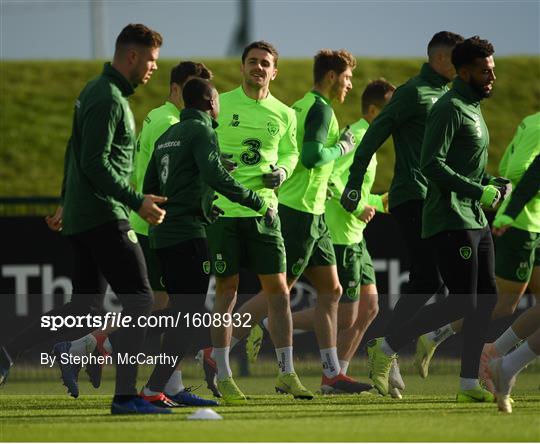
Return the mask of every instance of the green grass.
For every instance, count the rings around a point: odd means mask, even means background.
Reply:
[[[30,62],[2,61],[0,65],[0,144],[2,148],[0,167],[0,196],[58,195],[63,173],[63,158],[66,142],[70,133],[73,103],[84,84],[101,71],[101,62],[64,61],[58,62],[34,61]],[[491,135],[489,171],[495,173],[500,158],[520,121],[526,116],[540,110],[540,57],[501,57],[496,60],[497,79],[493,98],[484,102],[483,110]],[[423,60],[418,59],[394,60],[372,59],[360,59],[354,74],[354,89],[343,105],[336,106],[337,116],[342,126],[360,119],[360,94],[369,80],[383,76],[398,86],[417,72]],[[272,86],[273,95],[290,105],[311,88],[311,60],[280,60],[278,77]],[[168,92],[168,77],[170,69],[177,61],[162,61],[158,70],[148,85],[141,86],[131,100],[138,128],[149,110],[162,104]],[[238,86],[240,79],[238,60],[204,60],[214,73],[218,91],[226,91]],[[392,176],[394,157],[391,143],[387,142],[378,153],[379,164],[375,190],[380,191],[387,189]]]
[[[403,400],[395,400],[374,395],[350,396],[318,396],[312,401],[294,401],[286,396],[272,395],[274,378],[267,376],[255,376],[248,378],[236,378],[237,382],[250,397],[247,406],[219,407],[214,409],[223,416],[223,421],[189,421],[185,418],[196,409],[192,408],[175,409],[175,414],[156,417],[114,417],[108,414],[112,381],[108,379],[98,391],[91,390],[86,382],[82,383],[80,399],[68,398],[59,382],[43,381],[25,381],[14,377],[0,393],[0,441],[200,441],[213,442],[240,441],[483,441],[540,441],[540,395],[537,364],[521,374],[514,391],[514,413],[510,415],[499,414],[495,404],[458,404],[453,402],[457,379],[453,362],[443,374],[442,367],[425,381],[412,374],[405,374],[407,388]],[[320,381],[319,376],[305,375],[301,378],[309,388],[316,390]],[[191,375],[187,382],[200,384],[200,368],[196,372],[190,367],[186,373]],[[197,393],[208,396],[209,392],[200,388]],[[363,362],[355,368],[365,368]],[[305,366],[299,364],[298,369],[305,370]]]

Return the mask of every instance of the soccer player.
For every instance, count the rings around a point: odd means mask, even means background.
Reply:
[[[540,303],[540,196],[536,195],[519,214],[515,212],[510,228],[503,235],[495,238],[495,248],[496,252],[495,269],[499,297],[492,314],[492,320],[513,314],[521,297],[528,287],[536,297],[537,303]],[[525,171],[540,152],[540,111],[523,119],[500,162],[499,173],[510,180],[513,186],[519,183]],[[461,331],[462,322],[458,321],[433,332],[423,335],[418,339],[416,358],[422,376],[426,376],[430,360],[437,346],[452,334]],[[504,340],[494,344],[485,344],[482,360],[484,365],[488,357],[502,356],[521,340],[511,328],[504,334]],[[504,219],[507,206],[505,201],[497,213],[497,220]],[[485,366],[481,364],[480,377],[486,377]],[[492,389],[492,385],[488,383],[487,387]]]
[[[296,143],[296,122],[294,111],[273,97],[269,90],[269,84],[277,75],[278,53],[272,45],[261,40],[250,44],[243,50],[241,67],[242,86],[221,95],[221,111],[217,130],[222,152],[233,156],[231,160],[238,163],[238,168],[232,176],[249,189],[256,191],[272,208],[277,208],[277,198],[275,192],[292,173],[298,160],[298,151]],[[215,204],[224,209],[224,215],[207,229],[212,264],[216,279],[216,298],[214,306],[214,318],[220,317],[225,321],[234,308],[239,282],[239,270],[241,265],[246,265],[257,274],[262,288],[260,296],[268,307],[271,337],[276,348],[279,370],[275,389],[292,394],[295,398],[312,399],[314,395],[303,386],[294,371],[292,344],[292,324],[288,290],[285,272],[285,249],[278,216],[269,227],[257,212],[240,206],[221,195]],[[232,325],[226,322],[215,322],[211,329],[213,348],[202,349],[198,355],[203,364],[209,388],[227,403],[245,404],[246,398],[233,380],[229,360]],[[217,386],[213,383],[217,371]]]
[[[389,103],[369,127],[355,156],[341,201],[346,210],[354,211],[359,203],[361,186],[372,156],[390,135],[393,139],[396,159],[393,179],[389,192],[389,208],[400,228],[409,256],[409,280],[405,290],[395,306],[387,328],[388,333],[393,333],[435,294],[444,290],[429,244],[421,238],[422,205],[426,195],[427,181],[420,169],[420,152],[424,135],[425,124],[428,113],[435,102],[448,91],[447,83],[455,77],[455,69],[451,62],[451,52],[455,45],[463,40],[460,35],[443,30],[433,36],[427,47],[428,62],[424,63],[419,73],[397,89]]]
[[[488,356],[489,361],[487,368],[487,373],[496,393],[499,411],[512,413],[512,406],[509,397],[517,375],[525,366],[540,355],[540,303],[524,312],[515,320],[513,324],[494,344],[494,348],[497,352]],[[515,227],[515,222],[527,214],[533,207],[537,206],[540,189],[540,154],[538,154],[522,177],[505,208],[500,209],[493,224],[493,233],[498,236],[503,236]],[[505,353],[520,340],[528,338],[526,342],[522,344],[514,351],[500,358]]]
[[[362,186],[364,193],[360,208],[353,214],[346,212],[340,204],[340,197],[348,176],[348,170],[353,160],[354,150],[336,160],[329,181],[329,198],[326,202],[325,217],[332,239],[340,284],[343,290],[339,302],[337,320],[338,329],[337,340],[337,351],[341,373],[346,376],[349,363],[357,349],[365,332],[378,313],[378,297],[373,266],[363,235],[364,228],[377,211],[385,212],[385,200],[383,196],[369,194],[375,178],[377,162],[375,155],[372,159]],[[362,95],[362,118],[349,127],[357,143],[361,140],[369,125],[392,96],[395,87],[383,78],[368,83]],[[293,313],[293,328],[300,330],[314,330],[314,308],[309,308]],[[255,360],[261,345],[263,329],[258,325],[250,331],[246,346],[250,362]],[[341,381],[333,385],[322,385],[321,389],[322,393],[335,393],[346,392],[350,385],[341,388]],[[263,327],[267,325],[266,318],[262,323]],[[369,390],[372,386],[366,385],[365,389]],[[400,383],[398,389],[404,387]]]
[[[153,151],[156,140],[172,125],[179,122],[182,105],[182,90],[185,83],[189,80],[196,77],[211,80],[212,74],[204,64],[190,61],[184,61],[173,67],[170,74],[169,93],[167,99],[163,105],[150,111],[144,121],[137,143],[134,160],[134,169],[131,179],[131,185],[138,192],[142,192],[144,176]],[[169,300],[162,282],[159,263],[154,250],[149,247],[148,238],[149,224],[139,216],[137,212],[131,211],[129,220],[143,251],[150,281],[155,300],[153,310],[153,316],[161,316]],[[70,354],[76,356],[82,356],[91,353],[103,354],[112,352],[112,346],[107,339],[108,335],[117,328],[110,328],[106,331],[98,330],[66,345],[62,343],[57,344],[54,348],[68,349]],[[212,400],[204,400],[184,387],[181,371],[179,367],[171,377],[165,388],[166,402],[161,400],[153,401],[155,405],[168,403],[171,407],[176,404],[205,406],[218,404]],[[65,384],[74,396],[78,396],[77,377],[81,366],[73,364],[62,364],[60,360],[60,366],[72,366],[72,368],[62,368],[62,376]],[[102,365],[88,363],[85,368],[94,387],[99,387],[101,382]],[[150,328],[147,333],[148,336],[162,333],[164,329]]]
[[[58,316],[100,314],[107,281],[124,306],[121,314],[135,318],[149,315],[153,304],[153,296],[149,283],[142,250],[128,221],[129,207],[151,224],[160,224],[166,212],[155,204],[165,202],[166,198],[142,194],[133,190],[128,183],[135,145],[135,124],[128,100],[137,85],[147,83],[156,69],[162,38],[160,34],[141,24],[130,24],[123,29],[117,38],[113,62],[105,64],[102,74],[87,84],[75,103],[72,132],[66,151],[62,192],[62,208],[49,221],[50,226],[59,229],[68,237],[74,251],[73,293],[71,302],[46,314]],[[136,387],[137,365],[117,363],[115,395],[111,407],[112,414],[137,413],[170,413],[170,410],[156,407],[138,396]],[[60,329],[55,332],[42,329],[37,321],[3,347],[3,357],[0,372],[3,380],[7,375],[6,358],[15,357],[24,350],[53,338],[62,339],[81,336],[81,329]],[[119,329],[111,335],[110,340],[117,354],[136,355],[141,349],[147,329],[137,326]]]
[[[157,141],[144,180],[144,191],[161,194],[167,197],[168,216],[160,226],[150,228],[149,240],[159,259],[170,304],[163,314],[176,319],[180,312],[188,316],[203,313],[210,272],[210,264],[207,247],[205,226],[214,220],[222,211],[213,205],[215,189],[231,201],[247,207],[261,215],[265,226],[272,226],[277,213],[254,192],[244,187],[231,177],[221,163],[218,141],[214,128],[218,125],[215,121],[219,113],[219,97],[214,87],[206,80],[196,78],[188,81],[183,90],[183,97],[186,108],[181,113],[180,122],[169,128]],[[168,328],[163,335],[161,354],[182,358],[196,330],[192,321],[183,317],[179,324]],[[157,364],[141,395],[145,400],[168,402],[167,397],[162,393],[174,370],[173,366],[165,364]]]
[[[368,367],[375,386],[382,395],[388,394],[388,380],[390,365],[397,352],[418,336],[464,316],[460,387],[457,396],[457,402],[480,402],[493,401],[493,395],[478,383],[478,372],[482,347],[497,295],[494,272],[494,251],[491,233],[481,206],[493,207],[504,198],[506,186],[488,184],[491,178],[485,171],[488,156],[489,134],[481,112],[480,102],[491,95],[495,78],[494,70],[493,47],[488,41],[474,36],[457,45],[452,53],[452,61],[458,74],[451,89],[432,108],[427,120],[421,155],[421,171],[428,180],[428,189],[423,211],[422,236],[432,245],[438,267],[449,292],[447,297],[435,303],[423,307],[396,332],[368,342]]]

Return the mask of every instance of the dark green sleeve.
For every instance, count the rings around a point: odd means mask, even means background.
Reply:
[[[158,169],[156,163],[155,155],[155,151],[153,151],[147,169],[145,173],[143,184],[143,192],[146,194],[162,195],[161,194]]]
[[[440,188],[459,193],[474,199],[479,200],[483,191],[483,187],[466,177],[457,173],[446,163],[447,155],[453,139],[454,135],[461,125],[461,112],[451,102],[447,102],[439,106],[435,104],[427,118],[426,126],[422,148],[420,165],[422,174]]]
[[[64,157],[64,170],[62,183],[61,190],[60,205],[63,206],[64,199],[65,195],[65,191],[67,180],[67,176],[69,169],[69,164],[71,152],[71,138],[70,138],[67,143],[67,144]]]
[[[504,212],[507,215],[515,219],[531,199],[535,197],[540,190],[540,155],[537,155],[522,177],[511,195],[510,200]]]
[[[81,141],[81,156],[80,161],[83,172],[94,187],[107,195],[137,211],[141,206],[143,199],[142,194],[135,192],[129,185],[128,181],[123,179],[114,169],[110,163],[109,158],[112,143],[117,125],[122,118],[123,111],[120,104],[113,100],[99,102],[91,106],[85,113],[82,128]]]
[[[197,130],[192,141],[193,154],[203,180],[213,189],[226,197],[231,201],[250,208],[257,212],[261,210],[265,203],[255,192],[244,187],[230,175],[222,165],[220,159],[220,153],[217,138],[215,131],[209,128],[201,128]]]
[[[301,162],[306,168],[311,169],[325,164],[341,156],[341,150],[339,146],[328,147],[324,147],[327,140],[330,126],[333,114],[332,108],[320,100],[317,99],[307,113],[304,125],[304,135],[301,152]]]
[[[416,88],[410,85],[403,85],[397,89],[389,103],[385,105],[380,113],[371,124],[365,134],[355,152],[354,159],[349,171],[349,175],[347,187],[359,190],[361,189],[365,174],[372,158],[375,153],[380,147],[396,129],[410,118],[416,111],[418,99],[418,94]]]

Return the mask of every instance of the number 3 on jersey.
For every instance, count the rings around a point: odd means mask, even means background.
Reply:
[[[240,159],[243,164],[251,166],[255,165],[260,162],[261,158],[260,152],[262,144],[260,140],[253,138],[248,138],[250,139],[245,139],[242,143],[243,146],[247,146],[248,148],[240,154]]]

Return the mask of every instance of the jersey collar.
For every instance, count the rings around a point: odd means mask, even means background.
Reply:
[[[271,92],[269,91],[268,90],[268,95],[264,98],[260,100],[253,99],[246,94],[244,90],[242,85],[240,85],[237,89],[239,94],[243,101],[250,103],[261,103],[265,102],[271,98],[272,98]]]
[[[331,106],[330,100],[326,97],[317,91],[313,90],[311,90],[310,93],[322,99],[326,104]]]
[[[131,96],[134,92],[134,88],[124,76],[117,70],[112,66],[110,62],[105,62],[102,74],[103,75],[111,79],[111,80],[120,90],[125,97]]]
[[[459,77],[456,77],[453,83],[453,88],[456,92],[469,101],[475,103],[479,103],[482,99],[471,87],[471,86],[464,81]]]
[[[424,63],[420,71],[420,75],[429,82],[438,87],[442,87],[450,82],[450,80],[436,72],[428,63]]]
[[[217,128],[217,122],[214,121],[211,116],[207,113],[194,108],[184,108],[181,112],[181,122],[188,120],[197,120],[202,121],[205,125],[210,126],[213,128]]]

